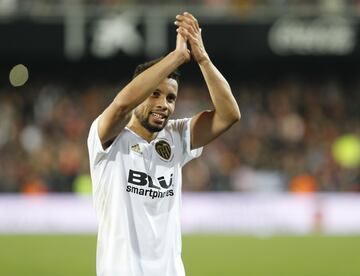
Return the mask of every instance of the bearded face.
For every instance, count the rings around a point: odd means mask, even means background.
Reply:
[[[177,82],[173,79],[168,78],[161,82],[160,84],[152,94],[141,104],[135,109],[134,114],[135,116],[142,126],[150,132],[158,132],[162,130],[166,125],[168,121],[170,116],[173,112],[175,108],[175,104],[177,95],[177,91],[178,87]]]
[[[163,112],[158,111],[142,112],[138,109],[135,110],[135,115],[143,127],[147,129],[150,132],[158,132],[162,130],[166,125],[168,121],[169,118],[167,114]]]

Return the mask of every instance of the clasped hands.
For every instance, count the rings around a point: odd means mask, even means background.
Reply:
[[[176,30],[178,34],[177,37],[176,49],[184,51],[185,49],[188,54],[187,60],[190,60],[190,53],[195,61],[200,65],[204,64],[204,63],[209,61],[209,57],[205,49],[202,38],[201,29],[199,25],[198,21],[191,13],[185,12],[182,14],[177,15],[174,24],[178,27]],[[189,52],[188,43],[190,46],[190,50]]]

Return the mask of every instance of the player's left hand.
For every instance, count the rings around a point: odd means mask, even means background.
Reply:
[[[191,53],[193,57],[197,62],[200,65],[205,62],[209,61],[209,57],[205,49],[203,42],[201,33],[201,29],[196,18],[191,14],[187,12],[183,12],[185,13],[176,16],[175,26],[178,26],[177,31],[180,34],[185,38],[186,38],[190,45],[191,49]]]

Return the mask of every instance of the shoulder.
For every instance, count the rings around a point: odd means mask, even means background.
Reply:
[[[188,123],[189,125],[191,119],[189,118],[183,118],[181,119],[175,119],[169,120],[169,121],[165,129],[170,132],[175,132],[180,133],[180,134],[184,132],[188,126]]]

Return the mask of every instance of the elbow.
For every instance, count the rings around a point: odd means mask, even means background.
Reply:
[[[235,117],[236,121],[236,122],[240,121],[241,117],[241,113],[238,107]]]
[[[241,119],[241,115],[240,112],[232,112],[225,115],[227,116],[222,118],[224,119],[222,120],[226,129],[229,128],[236,123]]]
[[[231,125],[236,123],[236,122],[240,121],[241,117],[241,113],[239,109],[240,108],[237,108],[232,112],[230,117]]]
[[[235,109],[230,111],[225,114],[222,115],[224,116],[220,116],[221,120],[226,128],[228,128],[235,124],[236,123],[241,119],[241,114],[239,109],[237,108]]]

